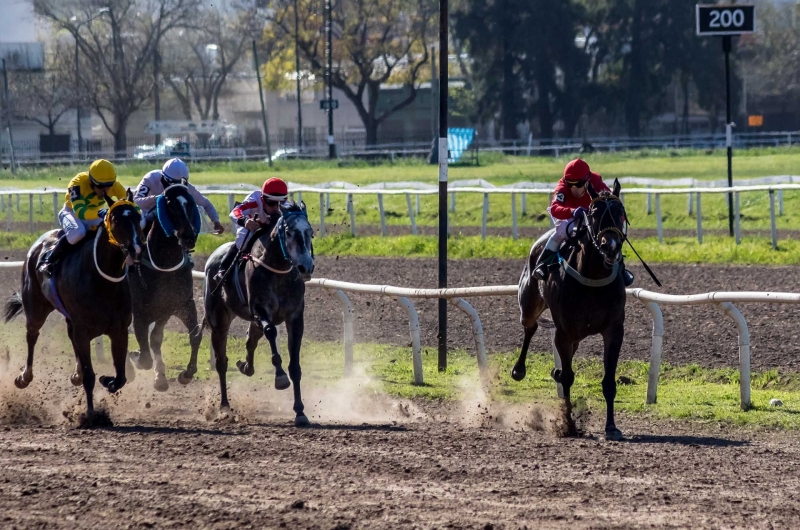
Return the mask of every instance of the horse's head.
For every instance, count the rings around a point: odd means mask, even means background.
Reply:
[[[142,233],[141,222],[142,218],[140,212],[133,201],[133,194],[128,188],[125,200],[115,201],[106,195],[106,201],[109,207],[104,220],[105,227],[109,235],[109,240],[121,248],[128,258],[135,263],[140,263],[143,246],[142,242],[144,238]]]
[[[284,258],[298,271],[304,282],[310,280],[315,267],[312,237],[313,239],[313,230],[307,217],[305,205],[301,200],[300,204],[292,202],[286,206],[280,205],[282,217],[276,225],[270,237],[279,239]]]
[[[177,237],[180,245],[187,251],[193,250],[197,241],[198,233],[196,224],[199,219],[199,211],[195,201],[184,181],[183,183],[170,185],[163,193],[166,213],[173,233],[168,235]]]
[[[622,246],[626,238],[626,226],[627,220],[624,206],[619,197],[621,186],[616,178],[611,192],[604,191],[598,194],[589,182],[587,188],[592,200],[588,215],[588,234],[593,244],[603,257],[607,265],[614,265],[622,260]]]

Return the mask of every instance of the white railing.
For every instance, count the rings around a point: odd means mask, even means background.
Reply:
[[[736,245],[741,243],[741,220],[740,193],[768,192],[770,204],[770,221],[772,248],[777,248],[777,217],[783,215],[783,191],[788,190],[800,190],[800,177],[785,175],[740,181],[735,187],[722,186],[725,181],[698,181],[694,179],[675,179],[658,181],[662,188],[625,188],[620,195],[622,199],[629,195],[647,195],[647,214],[652,213],[655,204],[656,231],[659,242],[663,242],[664,230],[661,202],[661,195],[687,195],[687,212],[696,216],[696,231],[698,242],[702,244],[704,234],[702,208],[702,194],[732,194],[734,206],[734,228]],[[345,195],[351,235],[357,236],[356,214],[352,198],[359,195],[375,195],[377,199],[382,236],[388,235],[383,196],[405,196],[412,236],[418,234],[416,215],[420,213],[420,197],[439,194],[435,186],[419,182],[381,183],[360,187],[344,182],[330,182],[311,186],[289,183],[290,194],[299,201],[304,193],[319,194],[319,228],[321,237],[326,234],[326,213],[330,207],[330,195]],[[517,205],[517,196],[520,197],[522,215],[527,214],[527,195],[546,195],[551,198],[555,184],[521,182],[497,188],[484,180],[453,181],[448,190],[450,194],[450,211],[455,211],[457,194],[483,194],[481,237],[486,238],[489,212],[489,195],[509,195],[511,202],[511,235],[515,240],[519,237]],[[40,215],[44,213],[44,196],[51,195],[54,224],[58,226],[57,216],[66,190],[58,189],[39,190],[35,189],[0,189],[0,212],[6,211],[6,231],[12,230],[14,196],[17,212],[21,211],[21,198],[27,195],[29,232],[34,234],[36,227],[34,221],[34,196],[38,196],[38,207]],[[227,196],[228,209],[233,210],[236,196],[242,196],[257,188],[251,185],[240,184],[231,186],[198,186],[204,194]],[[622,180],[641,185],[652,180],[625,176]],[[205,216],[201,216],[204,224],[203,231],[210,232]]]
[[[358,284],[327,279],[311,279],[307,285],[327,289],[334,292],[342,307],[345,375],[352,371],[354,338],[353,325],[354,317],[352,305],[345,292],[392,297],[407,309],[412,346],[412,358],[415,385],[423,383],[419,320],[411,298],[438,299],[444,297],[468,315],[472,322],[479,372],[484,376],[488,366],[482,325],[478,314],[472,306],[465,301],[466,297],[518,295],[517,285],[437,289],[425,289],[405,288],[383,285]],[[714,292],[689,295],[670,295],[635,288],[627,290],[628,295],[640,301],[652,316],[653,327],[646,397],[646,404],[656,403],[658,380],[660,372],[664,332],[663,316],[659,304],[672,305],[688,305],[715,304],[734,321],[737,329],[740,379],[740,407],[747,411],[751,406],[750,336],[746,320],[733,303],[767,303],[800,304],[800,294],[772,292]],[[24,261],[0,263],[0,269],[21,269]],[[204,272],[193,270],[192,275],[195,280],[204,280]],[[556,366],[560,366],[560,359],[553,343],[553,353]],[[98,355],[102,355],[102,341],[97,339]],[[213,349],[211,357],[213,367]]]

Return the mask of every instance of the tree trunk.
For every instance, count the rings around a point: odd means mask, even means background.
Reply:
[[[378,130],[379,124],[375,120],[371,120],[367,123],[365,123],[366,135],[366,145],[376,145],[378,141]]]
[[[683,116],[682,131],[684,135],[688,135],[689,133],[689,78],[687,74],[682,77],[682,89],[684,98],[683,105]]]
[[[127,154],[127,136],[126,127],[127,129],[128,116],[120,116],[118,115],[114,117],[115,126],[114,139],[115,158],[125,158]]]
[[[515,94],[515,85],[516,81],[513,70],[514,66],[514,59],[510,37],[504,34],[502,43],[503,49],[503,78],[501,98],[501,117],[503,137],[504,140],[511,140],[517,138]]]

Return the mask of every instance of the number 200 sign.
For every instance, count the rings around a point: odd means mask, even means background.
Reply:
[[[696,23],[697,35],[702,36],[725,35],[736,35],[755,32],[755,5],[717,5],[696,5]]]

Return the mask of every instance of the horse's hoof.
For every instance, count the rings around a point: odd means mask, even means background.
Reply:
[[[561,379],[562,371],[561,369],[552,368],[550,373],[551,377],[555,382],[560,383],[561,383]]]
[[[24,374],[21,374],[15,378],[14,382],[15,386],[19,389],[23,389],[27,388],[30,382],[31,381],[26,381],[24,377]]]
[[[134,363],[137,369],[142,370],[148,370],[152,369],[153,365],[153,359],[151,355],[144,356],[138,351],[133,351],[129,353],[130,358]]]
[[[82,385],[83,381],[83,375],[79,373],[75,372],[70,376],[70,380],[71,382],[74,386],[78,386]]]
[[[254,367],[247,362],[246,362],[240,360],[236,362],[237,367],[241,373],[249,377],[254,375]]]
[[[177,379],[180,384],[182,385],[186,385],[190,383],[193,379],[193,373],[191,373],[187,370],[183,370],[185,371],[180,372]]]
[[[164,375],[159,374],[156,378],[154,382],[154,388],[156,391],[163,392],[167,391],[169,388],[169,383],[167,379]]]
[[[304,414],[301,414],[296,416],[295,421],[295,426],[298,427],[306,427],[310,425],[310,423],[308,419]]]
[[[517,369],[516,366],[511,372],[511,377],[516,381],[522,381],[526,376],[526,368]]]
[[[276,376],[275,381],[275,388],[278,390],[283,390],[288,389],[291,385],[290,378],[286,375],[282,375],[280,376]]]
[[[622,432],[618,428],[614,427],[609,429],[606,429],[605,434],[605,439],[611,441],[620,441],[624,439]]]
[[[220,415],[224,414],[228,414],[232,411],[231,410],[229,403],[223,403],[220,405],[220,409],[219,411]]]
[[[126,381],[118,382],[116,377],[105,376],[101,376],[99,379],[100,384],[106,388],[111,394],[115,393],[123,387]]]

